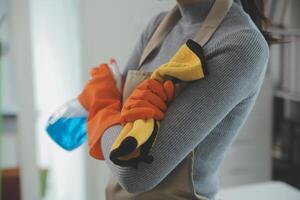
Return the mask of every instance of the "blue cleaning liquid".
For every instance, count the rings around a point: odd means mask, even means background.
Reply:
[[[76,117],[72,118],[62,118],[58,120],[54,123],[53,124],[49,124],[46,129],[50,137],[60,146],[64,149],[70,151],[78,147],[82,144],[87,140],[86,121],[86,117]]]

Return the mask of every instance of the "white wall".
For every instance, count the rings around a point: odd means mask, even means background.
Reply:
[[[8,48],[9,46],[9,25],[8,0],[0,0],[0,17],[4,16],[5,14],[5,18],[3,22],[1,22],[0,27],[0,39],[1,43],[5,46],[5,53],[1,58],[0,62],[1,70],[0,81],[1,79],[0,87],[1,95],[0,106],[1,110],[5,113],[9,113],[11,114],[16,112],[16,100],[15,87],[15,83],[11,80],[13,76],[13,71],[11,66],[11,61]]]
[[[69,199],[76,200],[85,200],[84,163],[83,155],[84,151],[84,146],[71,152],[65,151],[52,141],[45,131],[47,120],[54,111],[65,102],[76,97],[81,89],[80,62],[79,27],[78,7],[79,1],[75,0],[31,0],[32,43],[33,45],[33,55],[36,109],[38,114],[36,123],[38,139],[38,163],[40,167],[49,169],[49,178],[47,195],[48,200],[65,200]]]
[[[86,81],[88,74],[88,69],[102,62],[106,62],[112,56],[116,58],[121,68],[125,64],[141,31],[146,25],[150,18],[162,10],[168,10],[175,4],[175,0],[168,0],[160,1],[154,0],[150,1],[142,0],[100,0],[90,0],[86,1],[81,1],[80,11],[81,15],[81,46],[82,64],[83,68],[82,75]],[[109,173],[109,169],[101,162],[87,157],[87,179],[86,177],[88,200],[100,200],[104,199],[104,190]]]
[[[18,124],[17,145],[13,146],[15,141],[15,134],[5,141],[10,142],[3,147],[8,149],[17,146],[18,161],[9,159],[7,163],[11,165],[20,164],[21,170],[21,178],[22,200],[39,200],[40,196],[38,168],[49,168],[48,200],[63,200],[67,199],[78,200],[85,200],[84,162],[83,157],[84,147],[70,153],[63,150],[55,144],[45,132],[45,127],[47,119],[52,112],[65,101],[75,97],[81,89],[79,32],[78,5],[78,0],[0,0],[0,13],[8,6],[8,22],[9,32],[2,36],[9,40],[10,49],[6,64],[4,82],[4,110],[13,111],[17,110]],[[15,152],[10,152],[4,159]],[[18,107],[18,109],[11,108]]]
[[[12,81],[16,84],[16,103],[18,107],[17,115],[18,114],[18,150],[21,178],[21,194],[23,200],[39,200],[39,181],[38,168],[36,159],[36,136],[35,121],[36,119],[35,104],[33,82],[32,64],[31,31],[29,0],[10,0],[8,5],[9,9],[9,13],[8,17],[9,21],[11,53],[10,54],[14,73]]]

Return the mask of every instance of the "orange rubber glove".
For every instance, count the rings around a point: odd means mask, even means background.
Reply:
[[[153,79],[147,79],[138,85],[124,103],[121,113],[121,123],[124,127],[120,134],[113,145],[110,154],[110,158],[114,164],[122,166],[131,166],[136,168],[139,162],[142,161],[150,164],[154,158],[148,154],[154,143],[159,129],[159,125],[158,121],[162,120],[167,109],[167,103],[174,97],[174,85],[172,81],[168,80],[163,83]]]
[[[132,93],[128,98],[124,104],[121,113],[121,123],[123,126],[128,122],[133,122],[139,119],[149,119],[153,118],[156,120],[160,121],[164,118],[164,114],[167,109],[167,103],[173,98],[174,92],[174,85],[172,81],[168,80],[163,83],[153,79],[146,79],[136,87]]]
[[[121,97],[121,93],[118,89],[115,82],[112,72],[107,64],[100,64],[100,66],[91,70],[91,80],[89,80],[81,94],[77,97],[79,101],[88,112],[87,123],[88,144],[89,150],[89,154],[96,159],[105,160],[101,149],[100,140],[102,135],[106,129],[113,125],[120,123]]]

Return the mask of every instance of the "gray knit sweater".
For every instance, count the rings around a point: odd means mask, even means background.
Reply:
[[[239,4],[237,0],[216,33],[204,48],[204,52],[206,56],[209,75],[203,79],[192,82],[173,100],[169,106],[164,119],[161,123],[161,129],[155,144],[151,151],[155,161],[151,164],[141,163],[137,169],[116,166],[109,160],[109,151],[113,142],[122,129],[121,125],[116,125],[106,130],[101,142],[107,165],[118,182],[130,193],[143,192],[153,189],[157,185],[194,149],[196,154],[193,169],[193,184],[197,193],[212,199],[218,190],[218,170],[226,152],[234,140],[240,129],[246,120],[255,102],[266,72],[269,50],[267,43],[250,18]],[[185,43],[187,39],[194,38],[213,3],[214,0],[202,0],[192,5],[179,6],[183,17],[168,35],[155,53],[147,59],[142,69],[148,71],[152,71],[157,67],[166,62],[172,57],[181,45]],[[126,66],[126,70],[137,68],[140,57],[147,42],[166,12],[163,12],[152,18],[139,39]]]

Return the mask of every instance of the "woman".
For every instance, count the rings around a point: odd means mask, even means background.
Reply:
[[[254,0],[236,0],[220,26],[211,39],[204,48],[204,53],[206,57],[206,65],[210,73],[205,79],[192,82],[185,88],[183,92],[170,103],[164,119],[161,123],[161,128],[151,152],[155,159],[151,164],[142,163],[137,169],[129,167],[120,167],[112,163],[109,158],[110,148],[122,129],[121,125],[114,125],[106,130],[101,140],[101,147],[107,164],[114,175],[109,184],[106,191],[107,199],[213,199],[218,189],[218,179],[217,172],[226,152],[232,143],[240,128],[244,123],[254,104],[261,87],[267,67],[269,52],[269,45],[273,40],[269,34],[264,31],[263,26],[264,17],[259,10],[262,1]],[[144,71],[152,71],[157,67],[166,62],[174,55],[180,46],[197,33],[215,0],[176,0],[182,17],[170,32],[159,47],[144,63],[142,67]],[[143,32],[126,66],[126,70],[137,69],[142,52],[154,31],[167,12],[162,12],[154,17]]]

